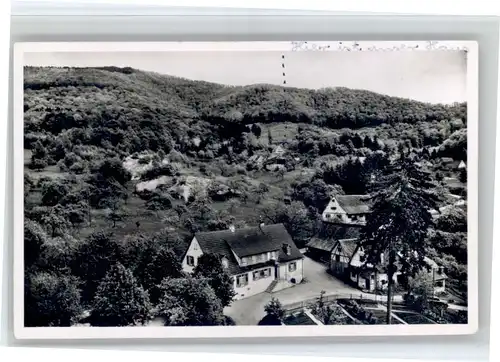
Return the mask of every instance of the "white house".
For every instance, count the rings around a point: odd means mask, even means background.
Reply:
[[[220,255],[223,265],[233,277],[234,287],[236,294],[235,299],[240,299],[267,291],[271,292],[292,286],[303,281],[303,256],[282,224],[268,225],[262,224],[256,227],[248,227],[240,229],[231,228],[227,230],[196,233],[193,238],[182,260],[182,267],[185,272],[193,272],[199,257],[205,253]]]
[[[281,145],[277,145],[279,146],[275,147],[272,153],[272,155],[276,157],[280,157],[284,155],[286,151],[285,150]]]
[[[370,212],[369,196],[365,195],[335,195],[329,202],[322,214],[322,222],[342,224],[353,224],[364,225],[366,222],[366,217]]]
[[[368,265],[365,266],[362,260],[363,249],[359,244],[357,239],[345,239],[343,240],[338,240],[333,248],[331,253],[330,268],[331,272],[344,278],[349,280],[358,287],[364,290],[373,291],[377,289],[382,290],[386,289],[388,281],[388,276],[382,268]],[[426,257],[424,260],[430,269],[429,272],[433,282],[435,292],[445,292],[445,281],[447,277],[444,272],[442,267],[438,266],[432,259]],[[398,270],[393,277],[394,284],[399,284],[402,280],[402,275]]]

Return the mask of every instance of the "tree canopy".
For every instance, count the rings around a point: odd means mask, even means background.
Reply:
[[[170,326],[199,326],[222,325],[224,324],[223,308],[215,292],[207,279],[186,277],[174,279],[167,278],[163,280],[160,287],[161,295],[158,307],[159,311],[159,315],[163,317],[165,325]]]
[[[111,267],[99,284],[94,298],[92,304],[92,314],[90,318],[92,325],[99,326],[127,326],[139,324],[145,324],[151,317],[151,306],[148,293],[140,286],[130,270],[126,269],[122,264],[118,263]]]
[[[198,263],[194,270],[194,276],[208,279],[210,285],[221,302],[222,307],[225,307],[231,304],[233,298],[236,294],[233,287],[233,279],[226,269],[224,268],[220,257],[213,254],[204,253],[201,257],[198,258]]]
[[[56,327],[60,326],[64,327],[68,327],[75,323],[82,317],[83,309],[80,302],[80,283],[77,278],[72,276],[43,272],[33,274],[29,275],[25,282],[25,325],[28,327],[39,327],[43,326]]]

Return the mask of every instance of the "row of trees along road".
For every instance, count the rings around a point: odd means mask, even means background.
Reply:
[[[387,324],[391,323],[392,300],[394,283],[393,278],[397,271],[408,277],[413,277],[421,270],[427,267],[424,261],[426,255],[428,230],[434,224],[430,209],[438,210],[439,197],[430,173],[419,167],[413,154],[401,154],[399,158],[381,170],[381,174],[371,186],[372,212],[368,218],[361,239],[361,244],[364,250],[363,260],[365,267],[371,266],[380,267],[386,272],[388,277],[387,294]]]

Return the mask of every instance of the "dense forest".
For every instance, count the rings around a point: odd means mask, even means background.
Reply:
[[[449,165],[467,158],[467,104],[435,105],[358,90],[339,88],[314,90],[266,85],[235,87],[184,79],[126,68],[48,68],[26,67],[24,84],[25,212],[26,325],[70,325],[83,320],[95,325],[127,325],[147,322],[154,315],[162,315],[169,325],[198,325],[231,323],[222,314],[223,307],[229,304],[224,273],[215,274],[202,268],[193,278],[182,274],[180,260],[194,232],[265,223],[283,223],[300,248],[313,235],[324,235],[326,231],[319,218],[332,193],[365,194],[376,175],[396,155],[407,152],[418,153],[419,161],[430,169],[444,196],[442,206],[450,205],[457,196],[466,197],[466,173]],[[446,267],[453,287],[461,293],[466,290],[467,271],[466,206],[452,206],[443,211],[429,234],[429,254]],[[127,296],[130,315],[118,318],[111,313],[116,302],[125,299],[114,295],[117,283]]]

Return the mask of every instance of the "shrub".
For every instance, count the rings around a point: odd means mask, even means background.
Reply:
[[[111,267],[99,284],[93,303],[93,309],[91,317],[92,325],[101,326],[127,326],[139,324],[145,324],[151,317],[151,306],[148,293],[140,286],[131,271],[119,263]]]
[[[28,167],[31,169],[35,170],[39,170],[43,169],[48,166],[48,164],[47,159],[43,158],[45,159],[32,159],[32,160]]]
[[[147,180],[151,180],[157,178],[161,176],[171,176],[175,175],[176,170],[174,168],[171,164],[164,164],[157,166],[145,171],[141,176],[142,179]]]
[[[150,210],[161,210],[170,209],[172,206],[172,201],[168,195],[157,193],[152,193],[152,194],[146,202],[146,207]]]
[[[280,321],[282,321],[284,317],[285,313],[285,311],[281,303],[278,299],[274,298],[272,298],[270,302],[269,302],[265,305],[264,310],[267,314],[268,315],[275,318]]]

